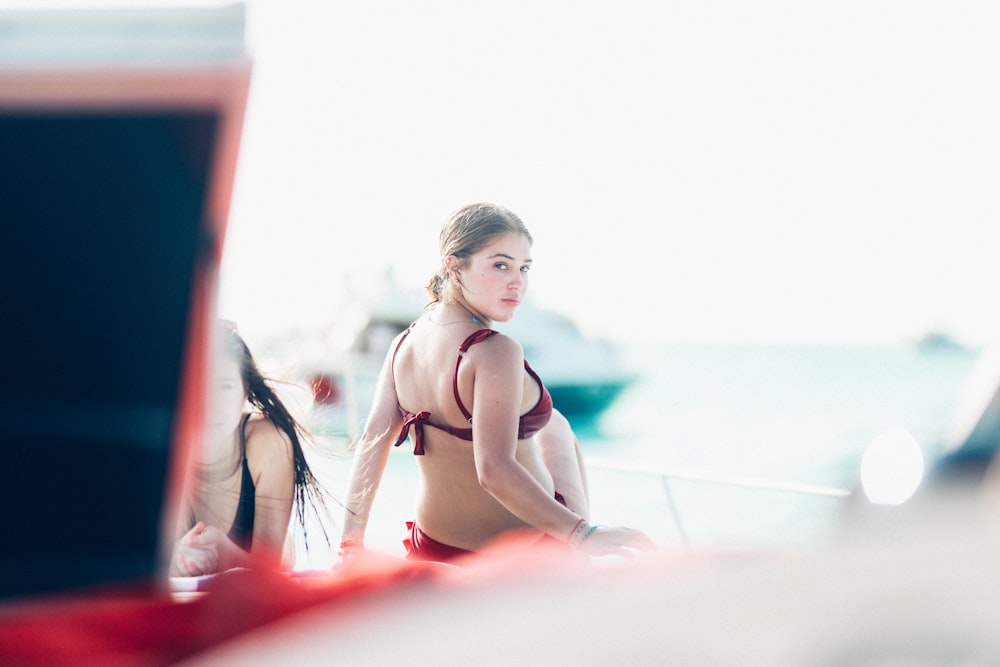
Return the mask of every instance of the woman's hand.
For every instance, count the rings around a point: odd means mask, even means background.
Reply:
[[[575,546],[586,554],[594,556],[616,555],[633,556],[640,552],[648,552],[656,550],[656,545],[646,534],[639,530],[625,527],[590,526],[586,535]]]
[[[171,576],[198,576],[214,573],[234,566],[234,551],[242,552],[220,529],[199,522],[176,543],[171,561],[170,572]]]

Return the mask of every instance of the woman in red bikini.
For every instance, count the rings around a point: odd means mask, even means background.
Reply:
[[[590,524],[586,479],[578,445],[566,419],[552,407],[551,397],[524,357],[520,343],[491,329],[491,323],[510,321],[526,294],[533,239],[520,219],[505,208],[489,204],[475,204],[455,212],[440,234],[441,267],[428,286],[432,301],[426,312],[393,342],[381,372],[373,405],[356,450],[344,515],[342,551],[345,555],[362,547],[367,519],[392,446],[412,440],[420,477],[415,517],[405,541],[408,559],[446,561],[471,553],[487,552],[499,536],[518,530],[529,539],[555,538],[592,555],[625,554],[654,548],[648,537],[635,529],[598,526]]]

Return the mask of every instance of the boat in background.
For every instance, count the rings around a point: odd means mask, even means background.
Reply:
[[[494,328],[510,335],[522,344],[525,357],[543,380],[551,395],[556,408],[571,419],[595,417],[611,405],[634,380],[636,376],[625,369],[617,357],[611,342],[585,336],[571,319],[555,311],[541,308],[527,300],[519,308],[516,316],[510,322],[494,324]]]
[[[378,373],[393,339],[421,315],[426,305],[426,298],[421,289],[405,289],[393,283],[364,304],[355,303],[345,308],[337,323],[309,335],[297,334],[281,341],[281,356],[294,361],[296,379],[313,389],[310,428],[319,434],[353,438],[359,431],[374,392]],[[528,301],[520,306],[513,322],[495,324],[494,328],[515,338],[522,344],[526,358],[542,379],[552,396],[555,407],[572,420],[592,420],[613,403],[636,378],[618,359],[613,346],[607,341],[585,336],[568,317]]]
[[[930,330],[923,334],[915,343],[917,351],[923,353],[940,353],[969,352],[971,348],[953,336],[943,331],[935,330]]]

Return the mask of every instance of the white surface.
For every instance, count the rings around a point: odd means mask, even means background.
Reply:
[[[965,496],[900,508],[867,508],[873,514],[856,516],[830,547],[805,555],[666,555],[610,567],[488,570],[453,580],[452,585],[414,584],[342,605],[335,602],[270,626],[191,661],[189,665],[274,665],[293,659],[297,664],[436,665],[824,665],[988,665],[1000,661],[1000,582],[997,508]]]

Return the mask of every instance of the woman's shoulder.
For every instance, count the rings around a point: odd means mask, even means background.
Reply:
[[[522,346],[516,339],[502,332],[490,329],[485,329],[472,333],[465,341],[476,341],[469,346],[466,353],[471,361],[494,362],[502,364],[513,363],[523,363],[524,355]]]
[[[265,415],[256,412],[246,422],[246,461],[257,489],[281,489],[286,488],[290,480],[294,478],[294,451],[289,436]]]
[[[401,357],[410,353],[439,362],[446,358],[453,358],[456,352],[470,361],[492,361],[500,363],[523,362],[523,348],[517,340],[497,330],[459,326],[455,323],[441,325],[434,320],[431,311],[423,315],[395,338],[389,352],[389,358]],[[409,336],[413,342],[407,345],[402,345],[402,339]]]
[[[269,418],[265,415],[256,412],[248,418],[245,427],[247,454],[248,458],[253,458],[257,455],[273,454],[279,452],[290,451],[291,441],[288,435]]]

